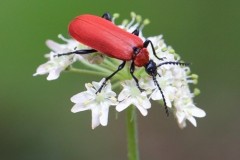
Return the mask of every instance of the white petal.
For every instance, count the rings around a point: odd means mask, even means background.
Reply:
[[[170,86],[165,88],[165,92],[170,101],[173,101],[176,95],[177,89],[177,88]]]
[[[151,104],[148,98],[146,98],[144,99],[142,104],[143,108],[148,109],[152,108],[151,107]]]
[[[161,100],[162,98],[162,96],[159,90],[157,89],[155,89],[151,95],[150,98],[153,100]]]
[[[191,116],[187,118],[196,128],[197,126],[197,125],[196,121],[194,117]]]
[[[73,96],[72,96],[70,100],[74,103],[83,103],[85,101],[90,101],[88,100],[92,99],[94,98],[90,96],[92,95],[88,95],[90,94],[86,91],[79,93]]]
[[[205,111],[197,107],[193,107],[190,111],[193,116],[201,118],[201,117],[205,117],[206,115]]]
[[[100,116],[99,113],[98,109],[92,109],[92,129],[97,128],[95,127],[99,126],[100,122],[99,117]]]
[[[183,123],[178,123],[180,128],[182,129],[186,127],[186,121],[181,122]]]
[[[123,89],[118,96],[118,101],[122,101],[130,96],[130,91],[126,89]]]
[[[172,106],[170,99],[169,100],[168,96],[165,96],[165,99],[167,107],[171,108]]]
[[[47,80],[51,81],[49,80],[54,80],[58,78],[60,75],[61,69],[56,69],[58,70],[52,70],[50,71],[48,76],[47,79]]]
[[[131,100],[129,99],[127,99],[121,102],[118,102],[120,103],[116,106],[116,110],[119,112],[123,111],[125,109],[132,104]]]
[[[72,107],[71,112],[73,112],[74,113],[83,111],[91,109],[90,108],[85,106],[81,104],[76,104]]]
[[[96,90],[98,90],[105,80],[105,78],[103,78],[103,80],[102,78],[100,82],[97,82],[93,81],[92,84]],[[105,86],[103,89],[104,91]],[[108,84],[108,83],[107,82],[107,84]]]
[[[146,109],[139,105],[135,105],[143,116],[146,116],[148,113],[147,109]]]
[[[143,116],[146,116],[148,112],[147,109],[146,110],[144,105],[143,103],[138,103],[140,102],[134,99],[133,102],[134,105],[136,106]],[[147,107],[149,107],[149,105],[151,105],[152,104],[146,104],[148,103],[146,102],[144,103],[147,105],[148,105],[148,106],[146,106]]]
[[[109,83],[109,80],[106,85],[103,89],[106,93],[107,92],[111,91],[111,83]],[[104,77],[104,79],[105,79],[105,78]]]
[[[34,76],[46,74],[49,72],[47,65],[48,67],[48,63],[47,63],[40,65],[37,69],[36,74],[35,72]]]
[[[46,44],[49,48],[55,52],[59,52],[59,51],[63,50],[63,45],[62,45],[51,40],[47,40],[46,43]]]
[[[92,82],[92,84],[96,90],[98,90],[102,84],[103,83],[97,82]]]
[[[185,114],[183,112],[179,111],[177,111],[176,114],[177,119],[179,123],[179,124],[183,123],[183,122],[185,119]]]
[[[102,107],[102,111],[100,112],[102,112],[100,117],[100,121],[101,125],[106,126],[108,123],[108,117],[109,107]]]

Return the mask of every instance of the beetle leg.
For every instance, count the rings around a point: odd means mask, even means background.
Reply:
[[[135,67],[134,62],[132,62],[130,67],[130,71],[131,75],[135,81],[137,86],[141,93],[142,92],[144,91],[144,89],[143,89],[139,86],[139,82],[135,75],[134,76]]]
[[[139,36],[139,29],[138,28],[136,29],[131,33],[137,36]]]
[[[97,52],[97,50],[93,49],[85,49],[81,50],[78,50],[70,52],[59,54],[55,55],[58,57],[67,55],[76,54],[87,54]]]
[[[103,14],[102,17],[103,18],[109,21],[112,21],[112,19],[111,15],[107,12]]]
[[[105,78],[104,82],[102,84],[96,93],[96,94],[101,92],[102,88],[106,85],[106,82],[110,79],[118,72],[123,69],[126,63],[126,61],[123,61],[118,67],[118,69],[112,73],[112,74]]]
[[[164,58],[159,58],[156,54],[153,44],[150,40],[146,40],[143,45],[144,49],[145,47],[146,49],[149,44],[149,42],[153,51],[154,56],[158,59],[160,60],[164,60]]]

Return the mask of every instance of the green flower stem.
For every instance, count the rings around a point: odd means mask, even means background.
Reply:
[[[81,73],[89,74],[96,75],[106,76],[109,74],[102,72],[92,71],[85,69],[80,69],[71,67],[68,71],[72,72]]]
[[[115,69],[119,64],[119,62],[112,60],[111,60],[108,58],[107,57],[104,61],[104,63],[107,65],[105,66],[112,68],[110,69]]]
[[[110,70],[100,66],[101,65],[97,65],[91,64],[86,61],[81,61],[82,64],[88,67],[94,69],[92,70],[97,70],[101,72],[112,73]]]
[[[127,133],[128,149],[128,160],[139,160],[139,153],[138,142],[137,125],[136,108],[134,106],[130,106],[127,111]]]

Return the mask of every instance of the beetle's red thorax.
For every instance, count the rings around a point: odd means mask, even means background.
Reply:
[[[134,64],[139,67],[145,66],[149,61],[149,53],[147,49],[146,48],[142,48],[136,56],[134,60]]]

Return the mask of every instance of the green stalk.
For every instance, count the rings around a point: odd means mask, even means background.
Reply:
[[[128,160],[139,160],[139,155],[138,140],[137,125],[136,108],[134,106],[130,106],[127,110],[127,133],[128,149]]]
[[[81,73],[89,74],[96,75],[106,76],[109,75],[103,72],[91,71],[92,70],[80,69],[71,67],[68,71],[72,72]]]

